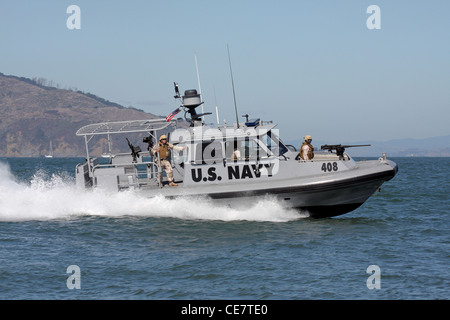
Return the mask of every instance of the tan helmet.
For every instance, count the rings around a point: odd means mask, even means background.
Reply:
[[[310,140],[312,140],[312,137],[310,135],[306,135],[304,138],[305,141]]]
[[[162,141],[160,140],[166,139],[167,141],[167,136],[163,134],[163,135],[160,136],[159,141]]]

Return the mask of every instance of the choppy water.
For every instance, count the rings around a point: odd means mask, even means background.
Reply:
[[[131,192],[112,194],[79,191],[75,188],[74,167],[81,159],[67,158],[55,159],[0,158],[0,299],[252,299],[281,299],[286,300],[309,299],[450,299],[449,177],[450,158],[397,158],[399,174],[356,211],[337,218],[313,220],[291,210],[286,210],[273,200],[267,199],[244,211],[215,207],[213,203],[200,203],[184,200],[145,199]],[[370,265],[379,266],[379,272],[366,272]],[[369,289],[368,284],[379,284],[379,288]],[[79,271],[68,270],[68,266],[77,266]],[[78,284],[80,289],[68,289]]]

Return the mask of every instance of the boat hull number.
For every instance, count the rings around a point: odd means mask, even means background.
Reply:
[[[334,163],[329,162],[327,163],[323,163],[321,169],[321,170],[325,172],[338,171],[338,166],[337,162],[332,162]]]

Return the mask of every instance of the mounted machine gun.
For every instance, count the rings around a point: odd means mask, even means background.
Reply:
[[[329,152],[333,152],[331,151],[336,150],[336,154],[340,157],[342,157],[346,148],[353,147],[362,147],[371,146],[370,144],[362,145],[343,145],[339,144],[337,145],[323,145],[321,146],[321,150],[328,150]]]

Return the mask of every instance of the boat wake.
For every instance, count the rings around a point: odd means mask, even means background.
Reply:
[[[38,169],[29,181],[19,181],[14,175],[7,164],[0,162],[0,221],[20,221],[69,219],[86,216],[123,217],[129,216],[150,217],[166,217],[193,220],[209,220],[236,221],[240,220],[255,221],[285,222],[308,217],[308,213],[302,214],[295,210],[285,208],[273,198],[264,199],[245,209],[240,209],[218,206],[211,200],[182,199],[168,200],[162,197],[147,198],[136,192],[130,191],[109,193],[101,190],[80,190],[76,187],[75,180],[69,173],[50,174],[43,169]]]

